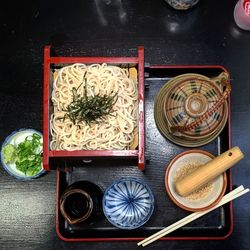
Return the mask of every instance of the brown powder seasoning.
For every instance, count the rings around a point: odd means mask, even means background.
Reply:
[[[190,161],[181,166],[175,173],[174,176],[174,183],[181,180],[182,179],[196,170],[201,166],[203,166],[198,162],[192,161],[192,162]],[[212,189],[213,187],[213,182],[209,182],[201,188],[200,188],[184,198],[191,201],[193,201],[201,199],[206,198],[206,197]]]

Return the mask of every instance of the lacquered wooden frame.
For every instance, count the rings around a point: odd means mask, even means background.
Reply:
[[[50,163],[50,158],[80,158],[84,159],[85,158],[96,157],[101,158],[110,157],[135,158],[137,159],[139,169],[144,170],[145,165],[145,161],[144,128],[144,47],[142,46],[138,47],[138,57],[54,57],[50,55],[50,46],[46,46],[44,49],[44,75],[43,98],[43,166],[45,170],[51,170]],[[139,116],[138,125],[138,148],[135,150],[77,150],[73,151],[59,150],[50,150],[49,145],[49,135],[50,131],[49,126],[50,115],[49,111],[50,93],[50,88],[51,84],[50,78],[51,66],[58,64],[69,64],[73,63],[81,63],[90,64],[94,63],[121,64],[128,64],[137,65],[138,73],[138,118]]]

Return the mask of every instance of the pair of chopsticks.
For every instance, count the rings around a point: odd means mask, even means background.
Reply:
[[[225,195],[217,205],[208,210],[200,212],[195,212],[178,221],[167,227],[137,243],[138,246],[143,246],[143,247],[153,242],[170,233],[187,224],[199,218],[217,208],[241,196],[248,192],[249,192],[249,188],[245,189],[242,185]]]

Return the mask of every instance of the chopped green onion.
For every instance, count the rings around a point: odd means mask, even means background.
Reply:
[[[39,172],[41,170],[42,164],[42,145],[41,138],[43,138],[39,135],[34,133],[32,136],[27,136],[24,141],[20,143],[16,146],[9,144],[6,145],[3,149],[4,159],[6,163],[15,163],[17,169],[22,172],[26,175],[28,176],[32,176]]]

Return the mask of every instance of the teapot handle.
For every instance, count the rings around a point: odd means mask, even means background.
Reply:
[[[229,81],[229,77],[227,73],[223,72],[217,77],[213,80],[203,80],[211,84],[213,84],[214,80],[217,81],[218,81],[218,77],[222,85],[225,86],[225,90],[223,92],[221,96],[215,104],[211,107],[202,115],[194,121],[189,124],[183,125],[185,126],[174,126],[170,127],[170,133],[175,134],[179,132],[182,132],[191,130],[195,128],[200,125],[219,109],[226,100],[229,95],[231,90],[231,86]]]

